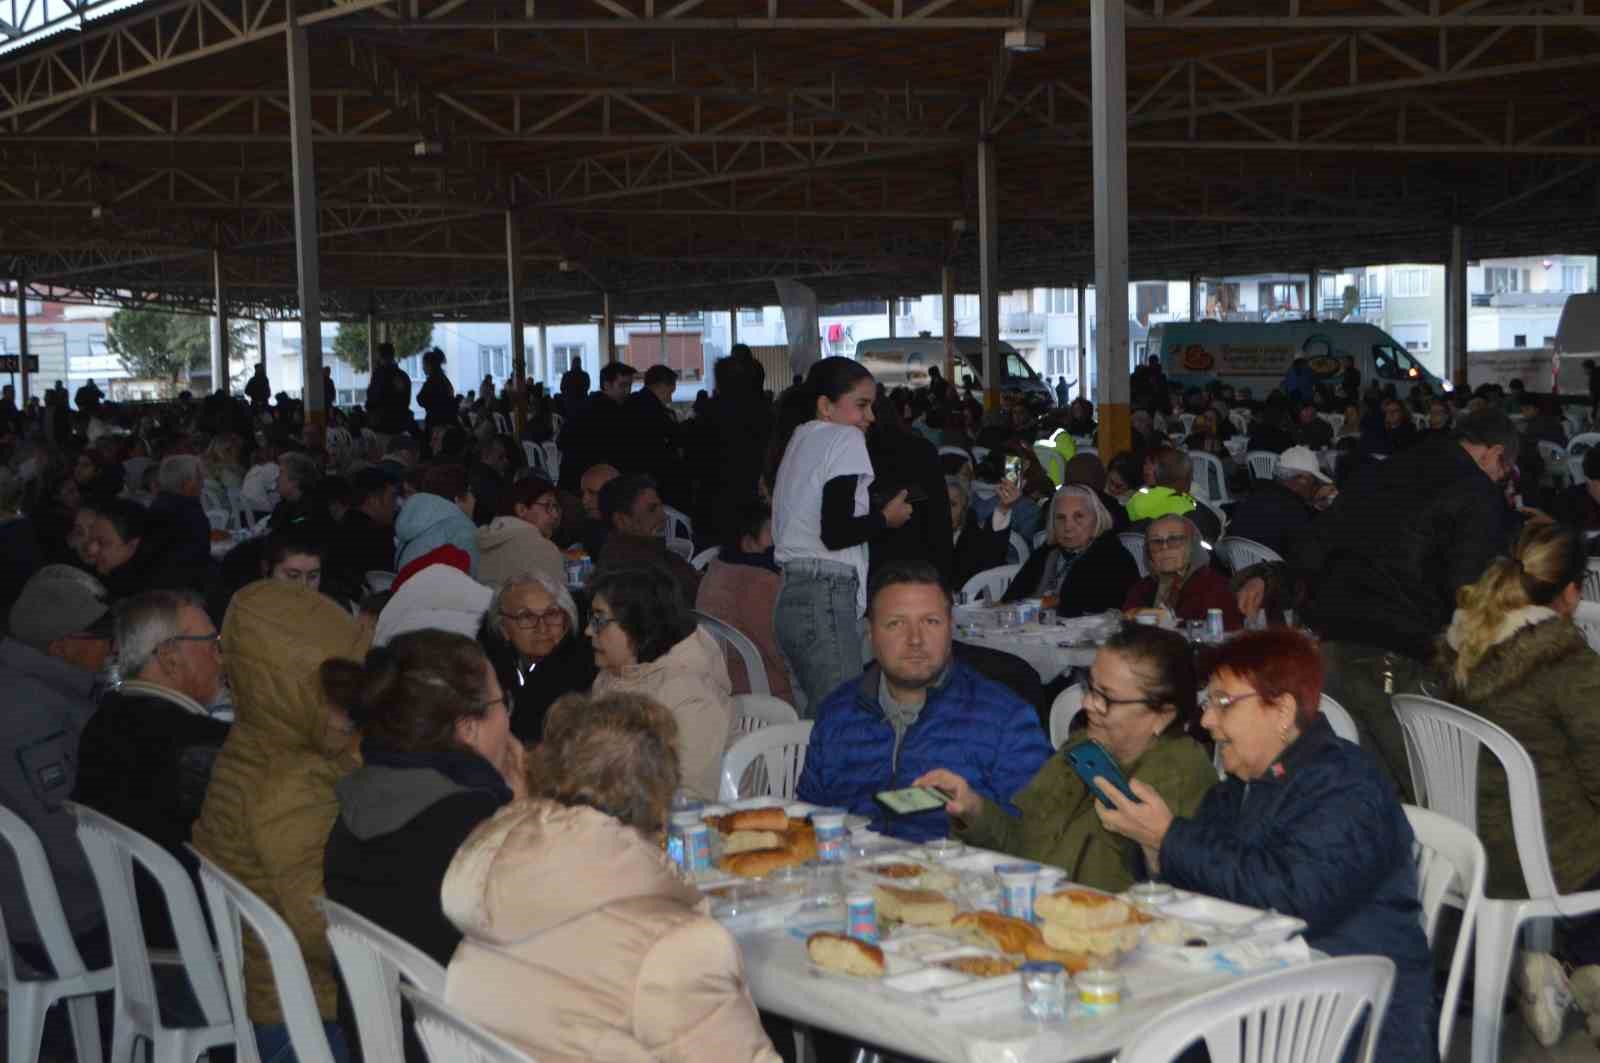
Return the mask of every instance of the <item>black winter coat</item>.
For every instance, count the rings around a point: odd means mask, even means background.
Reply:
[[[1307,609],[1312,627],[1326,639],[1369,645],[1429,661],[1434,641],[1448,626],[1459,588],[1478,579],[1492,559],[1508,550],[1508,511],[1501,492],[1456,441],[1433,438],[1390,460],[1361,467],[1329,509],[1318,517],[1293,561],[1316,578]]]
[[[980,522],[975,513],[968,510],[962,530],[953,548],[953,573],[950,579],[950,586],[959,589],[976,574],[990,568],[1006,564],[1010,542],[1009,531],[994,531],[991,518]]]
[[[529,746],[541,742],[546,714],[555,700],[568,693],[582,693],[590,690],[598,672],[591,643],[581,631],[570,633],[545,660],[532,669],[520,667],[515,650],[485,622],[479,632],[479,641],[496,672],[502,688],[513,698],[512,734]]]
[[[1122,545],[1116,532],[1110,530],[1097,538],[1071,568],[1055,590],[1058,597],[1057,615],[1070,618],[1121,609],[1129,590],[1140,578],[1136,562]],[[1048,558],[1059,551],[1059,547],[1049,544],[1035,551],[1013,580],[1003,600],[1011,601],[1036,596]]]
[[[1332,956],[1375,954],[1391,958],[1399,969],[1374,1058],[1414,1061],[1436,1058],[1436,1010],[1433,1003],[1432,957],[1421,927],[1412,831],[1390,781],[1366,751],[1336,737],[1320,715],[1263,776],[1247,783],[1230,776],[1209,791],[1192,818],[1174,818],[1160,849],[1160,876],[1173,886],[1305,919],[1307,944]]]
[[[1311,527],[1316,511],[1298,495],[1275,480],[1257,486],[1249,495],[1236,504],[1226,534],[1252,540],[1266,546],[1283,557],[1289,557],[1298,538]]]
[[[868,433],[868,451],[874,471],[871,508],[876,512],[903,488],[915,494],[920,490],[925,500],[912,503],[913,516],[900,528],[884,530],[871,540],[869,551],[869,580],[887,562],[902,560],[931,562],[947,581],[952,580],[953,561],[952,530],[946,488],[937,450],[931,442],[913,431],[881,425]]]

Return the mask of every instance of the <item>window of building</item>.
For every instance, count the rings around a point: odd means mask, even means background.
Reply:
[[[498,381],[510,377],[510,356],[506,346],[481,346],[479,350],[480,375],[489,375]]]
[[[1569,293],[1583,292],[1587,290],[1585,266],[1579,265],[1563,265],[1562,270],[1562,290]]]
[[[1045,374],[1051,376],[1066,374],[1069,361],[1072,357],[1072,348],[1061,346],[1047,348],[1045,360]]]
[[[971,319],[979,316],[979,295],[963,295],[959,294],[954,297],[955,315],[962,319]]]
[[[1075,312],[1075,291],[1068,289],[1057,288],[1047,290],[1047,312],[1053,314],[1069,314]]]
[[[1303,296],[1304,284],[1293,282],[1261,282],[1258,288],[1258,308],[1263,312],[1294,310],[1304,309]]]
[[[741,308],[739,311],[739,322],[742,324],[759,325],[764,323],[764,308]]]
[[[556,366],[561,373],[569,370],[574,358],[582,360],[585,355],[585,345],[581,344],[556,344],[552,346],[552,355]]]
[[[895,301],[895,313],[899,316],[913,316],[921,299],[913,298],[903,298]]]
[[[1394,271],[1393,286],[1394,296],[1402,298],[1417,298],[1429,296],[1429,270],[1421,268],[1407,268]]]
[[[1551,335],[1546,335],[1543,342],[1543,346],[1549,348],[1554,346],[1555,342],[1555,336]]]
[[[1513,348],[1525,348],[1527,345],[1527,338],[1525,334],[1515,334],[1513,337]]]
[[[1426,352],[1431,350],[1431,324],[1426,322],[1395,324],[1391,326],[1390,333],[1397,340],[1401,342],[1408,351],[1417,352]]]
[[[1508,267],[1484,267],[1485,289],[1490,294],[1525,292],[1531,290],[1531,270]]]

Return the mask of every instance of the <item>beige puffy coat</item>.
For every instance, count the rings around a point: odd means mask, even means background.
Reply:
[[[616,673],[602,669],[592,688],[595,695],[619,691],[645,694],[668,708],[678,724],[681,785],[701,800],[714,801],[718,798],[722,756],[730,741],[736,716],[726,661],[718,644],[707,631],[699,628],[653,662],[632,665]]]
[[[448,968],[446,1000],[463,1013],[513,1041],[542,1063],[673,1063],[690,1060],[723,1063],[775,1063],[779,1058],[765,1035],[745,985],[740,954],[731,934],[705,914],[701,893],[668,861],[658,844],[601,812],[535,799],[512,803],[480,826],[462,844],[441,887],[444,912],[465,935]]]
[[[559,586],[566,585],[565,560],[559,548],[531,524],[515,516],[498,516],[488,525],[477,530],[477,537],[480,556],[475,579],[487,587],[498,588],[505,580],[529,571],[541,574]]]
[[[221,628],[224,660],[236,707],[236,719],[215,761],[202,811],[192,830],[192,844],[270,904],[288,922],[301,946],[323,1018],[336,1018],[334,967],[323,919],[311,899],[323,893],[323,851],[339,809],[333,786],[360,762],[349,741],[330,746],[327,708],[317,673],[322,662],[332,657],[363,658],[368,640],[353,618],[330,598],[285,581],[262,580],[235,594]],[[251,933],[244,936],[248,1012],[253,1023],[272,1024],[283,1022],[266,955]]]

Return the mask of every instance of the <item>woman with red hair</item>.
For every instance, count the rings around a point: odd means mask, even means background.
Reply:
[[[1215,742],[1228,777],[1209,792],[1192,818],[1174,817],[1158,793],[1136,780],[1130,784],[1139,801],[1130,801],[1107,782],[1099,786],[1115,807],[1097,809],[1106,828],[1140,843],[1149,869],[1176,887],[1298,917],[1307,922],[1307,944],[1332,956],[1378,954],[1394,960],[1398,974],[1379,1036],[1376,1059],[1419,1060],[1435,1057],[1437,1015],[1432,994],[1432,960],[1421,926],[1412,832],[1392,785],[1370,756],[1357,746],[1338,738],[1319,711],[1323,666],[1315,643],[1290,629],[1241,634],[1208,654],[1202,665],[1208,677],[1201,722]]]

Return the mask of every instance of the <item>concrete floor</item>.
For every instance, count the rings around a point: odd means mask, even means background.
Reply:
[[[1600,1058],[1600,1050],[1586,1031],[1582,1014],[1575,1009],[1567,1015],[1564,1038],[1557,1045],[1547,1048],[1539,1045],[1521,1018],[1513,1011],[1506,1014],[1502,1028],[1502,1063],[1591,1063]],[[1470,1063],[1470,1015],[1463,1013],[1452,1031],[1452,1044],[1447,1063]]]

